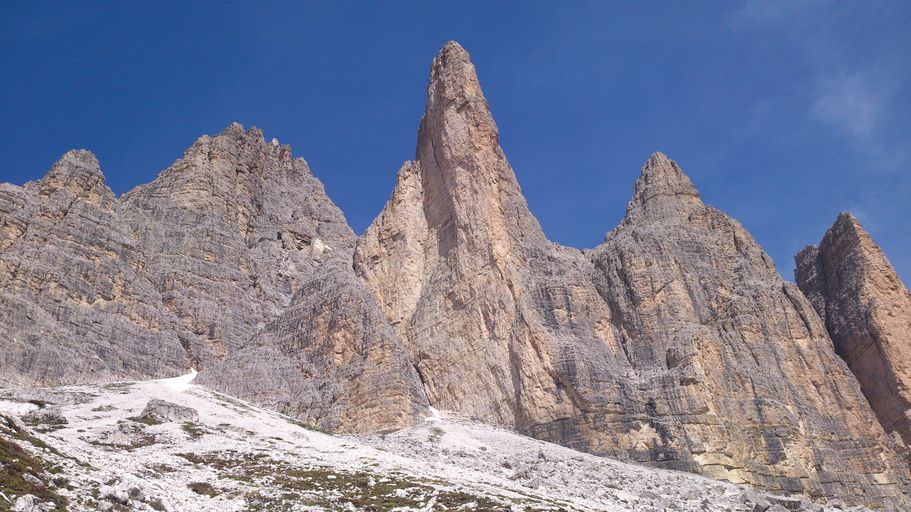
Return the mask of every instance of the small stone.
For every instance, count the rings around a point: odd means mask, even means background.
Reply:
[[[36,486],[43,487],[45,486],[44,482],[35,476],[29,473],[22,473],[22,479],[31,484]]]
[[[17,498],[13,504],[11,510],[14,512],[39,512],[37,505],[37,497],[27,494]]]

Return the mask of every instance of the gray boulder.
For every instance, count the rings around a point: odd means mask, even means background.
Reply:
[[[140,415],[140,419],[145,419],[163,423],[168,422],[199,422],[199,417],[198,412],[192,408],[175,404],[158,399],[150,400]]]

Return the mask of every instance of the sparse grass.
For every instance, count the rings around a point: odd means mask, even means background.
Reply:
[[[147,465],[148,469],[152,471],[161,475],[176,472],[178,468],[165,464],[154,464],[148,466]]]
[[[210,497],[214,497],[220,494],[220,492],[210,484],[206,482],[195,482],[188,484],[188,488],[194,493]]]
[[[163,423],[153,418],[144,417],[138,416],[130,417],[126,418],[126,419],[134,422],[143,424],[149,426],[153,426]]]
[[[47,433],[64,428],[69,423],[63,416],[47,414],[42,415],[30,414],[22,418],[23,423],[40,433]]]
[[[156,439],[154,435],[145,432],[145,427],[140,424],[153,425],[158,423],[136,422],[136,418],[127,418],[131,421],[118,421],[120,432],[128,438],[130,444],[122,443],[114,443],[108,442],[98,439],[92,439],[85,441],[92,445],[113,449],[131,451],[135,449],[152,445],[156,443]]]
[[[58,510],[67,510],[68,501],[47,486],[31,483],[23,478],[24,474],[41,475],[47,472],[56,473],[59,469],[48,464],[25,449],[18,443],[13,440],[26,441],[30,439],[36,439],[16,427],[4,417],[0,417],[0,438],[0,491],[12,499],[27,494],[31,494],[37,497],[42,502],[52,501],[56,506]],[[0,507],[5,506],[5,503],[0,503]]]
[[[188,435],[191,440],[195,440],[200,438],[208,432],[206,428],[199,425],[195,423],[186,422],[181,425],[181,429]]]
[[[289,416],[282,415],[282,418],[286,421],[291,424],[302,428],[306,430],[322,433],[326,434],[326,432],[313,425],[308,424],[304,422]]]
[[[472,503],[476,506],[475,510],[506,510],[513,501],[506,498],[475,495],[461,490],[448,488],[444,483],[410,477],[397,473],[383,474],[355,471],[342,471],[315,465],[293,465],[283,461],[272,459],[265,455],[225,451],[200,454],[182,453],[177,455],[195,464],[207,465],[218,472],[221,476],[250,486],[251,490],[246,497],[248,510],[285,511],[291,503],[299,503],[336,510],[350,503],[359,511],[383,511],[401,507],[422,508],[434,496],[439,509],[453,509]],[[207,484],[189,484],[194,492],[207,495]],[[544,510],[552,507],[532,508],[526,510]],[[199,490],[192,487],[199,485]]]

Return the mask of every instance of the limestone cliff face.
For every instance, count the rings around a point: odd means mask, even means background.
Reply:
[[[525,204],[515,176],[499,146],[497,130],[466,51],[449,42],[433,62],[426,109],[419,131],[416,161],[403,164],[391,200],[356,245],[355,268],[402,339],[424,385],[430,404],[516,428],[522,432],[586,451],[691,471],[783,492],[800,492],[815,496],[844,496],[858,503],[890,507],[902,502],[904,464],[895,457],[848,369],[834,352],[822,322],[797,288],[780,280],[771,261],[738,223],[704,204],[689,179],[665,155],[654,154],[644,167],[623,221],[598,248],[584,253],[549,242]]]
[[[289,306],[279,317],[269,323],[248,342],[219,363],[203,372],[200,381],[231,395],[241,397],[301,419],[324,430],[336,432],[374,432],[406,427],[428,414],[428,404],[416,372],[407,358],[399,338],[386,321],[369,292],[353,273],[349,260],[334,259],[327,262],[302,285]]]
[[[403,164],[389,202],[361,238],[356,237],[303,160],[257,130],[233,125],[215,137],[203,136],[154,181],[118,198],[107,188],[95,157],[81,150],[66,154],[44,179],[21,186],[0,186],[0,385],[44,385],[172,375],[193,365],[201,369],[199,383],[276,409],[328,430],[354,432],[395,429],[416,422],[431,404],[588,452],[684,470],[781,492],[840,497],[854,504],[907,509],[908,467],[895,453],[905,447],[881,428],[907,436],[909,296],[884,257],[855,221],[839,220],[820,245],[799,255],[798,279],[804,292],[780,279],[770,259],[737,222],[707,205],[678,165],[657,152],[644,165],[623,220],[596,249],[581,251],[549,242],[529,209],[499,143],[497,129],[466,51],[449,42],[434,60],[414,160]]]
[[[89,151],[79,150],[66,153],[43,179],[19,187],[7,184],[0,185],[0,349],[0,386],[33,384],[45,385],[169,375],[187,368],[190,364],[170,317],[160,311],[161,296],[145,275],[146,258],[130,226],[116,213],[117,199],[106,185],[97,160]]]
[[[590,255],[597,271],[592,276],[601,295],[610,306],[623,350],[634,370],[634,386],[638,392],[628,408],[639,412],[655,434],[645,450],[631,450],[636,458],[692,469],[716,478],[749,483],[773,490],[860,497],[857,501],[880,507],[902,492],[907,469],[888,448],[890,444],[878,426],[846,366],[835,353],[821,321],[798,289],[780,278],[771,260],[737,222],[702,202],[696,189],[676,164],[657,152],[644,166],[623,220]],[[621,436],[617,449],[631,451]],[[602,426],[607,431],[623,431],[617,426]]]
[[[294,415],[322,428],[340,431],[368,431],[406,426],[426,412],[426,400],[413,366],[406,359],[400,342],[351,267],[355,236],[302,158],[293,158],[290,147],[264,141],[261,131],[234,124],[215,137],[203,136],[153,182],[135,189],[119,199],[107,188],[95,157],[84,150],[67,153],[42,180],[19,187],[3,184],[0,193],[0,385],[53,385],[176,375],[195,365],[201,370],[200,382]]]
[[[796,279],[799,286],[824,321],[838,354],[845,360],[859,382],[864,393],[885,430],[899,434],[906,444],[911,443],[911,296],[884,254],[856,219],[849,214],[843,212],[825,235],[819,246],[808,246],[796,256]]]
[[[193,359],[202,366],[223,358],[282,312],[301,285],[320,263],[335,254],[349,255],[355,239],[340,210],[327,198],[321,184],[312,174],[302,158],[293,158],[290,146],[266,142],[258,129],[245,130],[235,123],[215,137],[202,136],[183,156],[150,184],[138,187],[123,197],[120,212],[131,226],[148,256],[145,271],[160,294],[164,309],[179,320],[183,341]]]
[[[612,341],[607,310],[586,276],[590,265],[580,252],[550,243],[527,207],[514,175],[498,143],[498,133],[467,52],[455,43],[448,43],[432,63],[426,111],[420,125],[416,161],[404,163],[389,203],[360,240],[355,253],[355,266],[403,341],[420,376],[430,402],[441,409],[455,410],[495,423],[522,427],[579,414],[580,407],[585,407],[573,389],[565,389],[563,383],[578,377],[585,381],[613,378],[605,373],[613,354],[601,348]]]

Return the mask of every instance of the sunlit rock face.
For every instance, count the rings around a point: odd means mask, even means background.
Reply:
[[[769,258],[738,223],[702,202],[699,193],[677,164],[658,152],[645,163],[623,221],[599,247],[585,253],[550,242],[528,209],[513,171],[498,144],[498,132],[466,51],[449,42],[432,63],[426,111],[420,125],[416,159],[403,165],[388,204],[357,243],[354,265],[402,340],[421,378],[430,404],[508,426],[531,435],[590,452],[645,462],[784,492],[853,496],[855,502],[886,506],[901,502],[904,465],[893,453],[848,368],[835,353],[822,322],[798,288],[781,280]]]
[[[797,283],[823,319],[838,352],[853,372],[884,429],[900,436],[907,445],[911,440],[911,296],[885,255],[855,218],[843,212],[825,235],[819,246],[809,246],[797,255]]]
[[[632,449],[622,436],[615,449],[658,464],[691,469],[715,477],[782,491],[821,495],[849,495],[874,506],[888,505],[905,487],[906,466],[895,454],[844,362],[837,356],[821,320],[798,288],[780,279],[771,260],[738,222],[702,202],[697,191],[677,164],[658,152],[645,163],[622,222],[591,255],[596,271],[592,278],[610,308],[624,353],[634,369],[636,394],[631,409],[644,415],[642,423],[655,431],[645,450]]]

